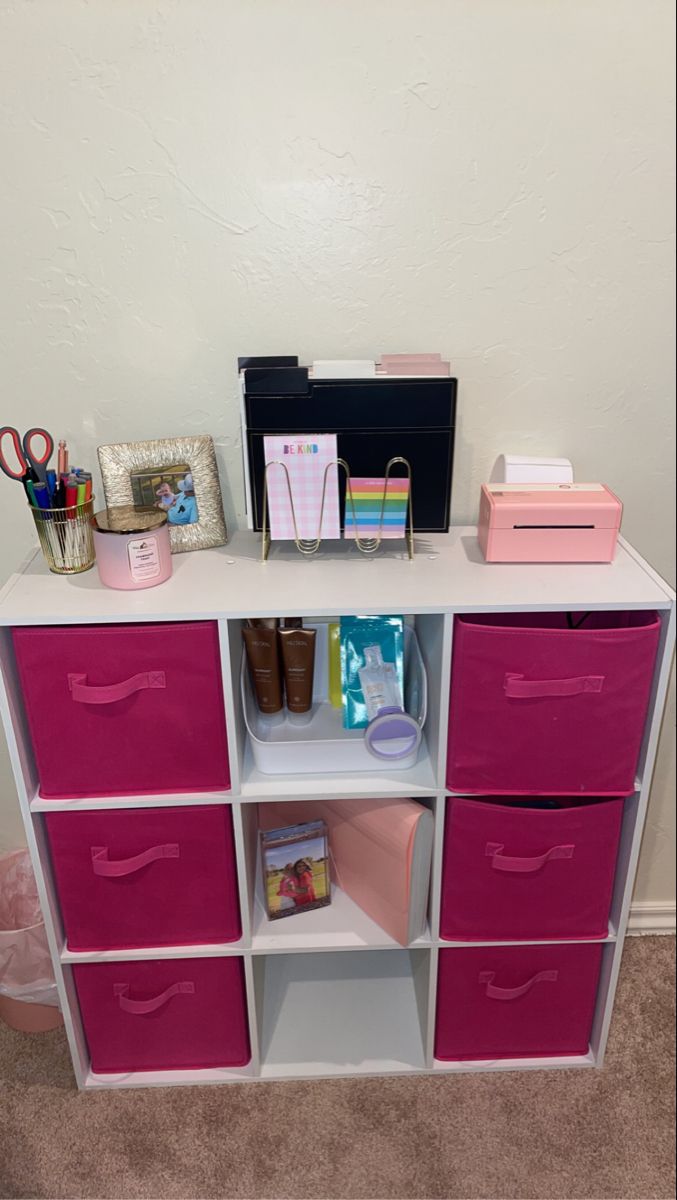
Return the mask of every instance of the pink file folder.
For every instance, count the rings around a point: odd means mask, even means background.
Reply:
[[[282,812],[279,804],[259,804],[259,824],[263,830],[301,822],[314,818],[323,818],[328,825],[330,856],[334,880],[380,927],[402,945],[408,945],[425,931],[432,850],[433,814],[422,805],[409,799],[368,800],[362,799],[346,799],[337,801],[284,803]]]

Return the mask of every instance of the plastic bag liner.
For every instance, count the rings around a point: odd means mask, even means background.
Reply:
[[[59,1007],[58,997],[35,880],[28,851],[23,849],[0,858],[0,994],[23,1002]]]

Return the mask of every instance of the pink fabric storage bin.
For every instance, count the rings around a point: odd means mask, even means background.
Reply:
[[[227,789],[230,783],[217,623],[213,622],[189,622],[176,624],[28,627],[12,630],[40,781],[40,795],[48,799]]]
[[[74,952],[236,941],[241,931],[231,808],[227,805],[187,807],[122,809],[46,814],[46,828],[68,947]]]
[[[441,1060],[490,1060],[510,1058],[547,1057],[588,1054],[603,947],[597,945],[578,945],[442,949],[439,956],[435,1057]]]
[[[447,799],[440,927],[441,938],[467,941],[606,937],[623,811],[622,799],[550,802],[558,807],[538,808],[528,801],[509,803],[451,797]]]
[[[572,615],[572,623],[582,622],[578,628],[569,628],[566,613],[492,614],[456,617],[454,630],[447,783],[452,791],[486,794],[595,795],[630,795],[633,790],[659,638],[660,620],[655,612],[605,612]]]
[[[192,1069],[244,1066],[250,1059],[243,964],[241,957],[223,957],[85,964],[74,965],[73,972],[93,1073],[124,1073],[149,1070]]]

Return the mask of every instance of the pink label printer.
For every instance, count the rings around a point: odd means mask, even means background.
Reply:
[[[622,503],[605,485],[597,483],[496,483],[482,485],[478,535],[481,548],[488,562],[527,562],[556,563],[611,562],[614,558],[622,513]]]

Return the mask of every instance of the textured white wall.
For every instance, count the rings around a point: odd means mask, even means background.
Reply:
[[[242,519],[242,494],[234,367],[238,352],[298,352],[304,359],[405,349],[439,349],[451,358],[460,380],[460,421],[453,508],[456,522],[475,518],[479,485],[499,450],[559,453],[573,458],[579,478],[605,479],[626,501],[624,531],[660,571],[672,577],[672,224],[671,185],[673,4],[668,0],[324,0],[0,0],[0,182],[2,421],[43,423],[70,440],[75,461],[94,466],[97,443],[208,431],[216,438],[229,525]],[[674,898],[670,738],[665,736],[642,867],[640,896],[659,901]],[[18,488],[2,483],[3,574],[25,552],[32,535]],[[17,838],[14,802],[2,762],[0,841]]]

